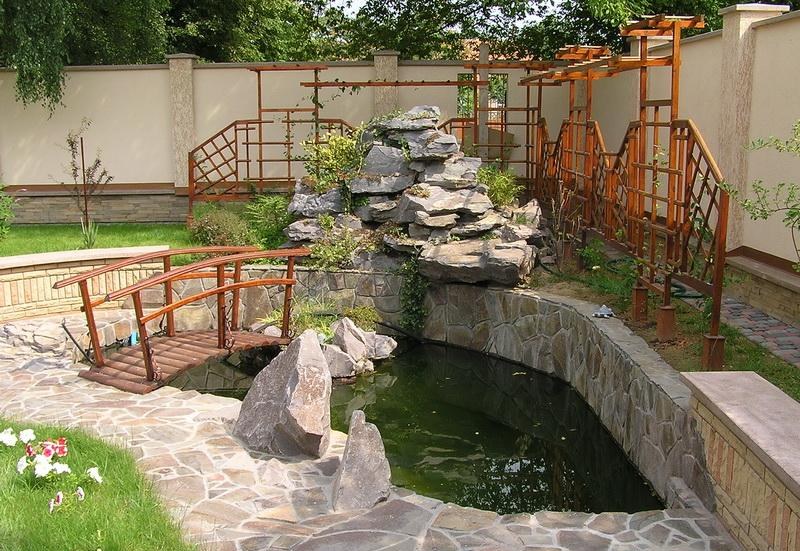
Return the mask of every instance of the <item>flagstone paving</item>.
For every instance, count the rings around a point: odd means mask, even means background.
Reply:
[[[180,522],[188,539],[206,544],[203,549],[250,551],[289,549],[300,551],[386,551],[603,550],[628,551],[652,549],[709,550],[736,549],[712,516],[703,510],[675,509],[628,514],[622,513],[595,514],[547,512],[507,515],[461,507],[397,489],[388,501],[370,510],[339,512],[331,511],[330,490],[347,436],[334,431],[328,453],[320,459],[273,457],[245,450],[230,434],[241,403],[236,400],[166,387],[144,396],[132,395],[76,377],[78,370],[63,348],[57,346],[51,351],[36,350],[15,332],[0,328],[0,375],[5,383],[0,390],[0,415],[23,420],[82,427],[130,449],[142,470],[151,478],[172,515]]]

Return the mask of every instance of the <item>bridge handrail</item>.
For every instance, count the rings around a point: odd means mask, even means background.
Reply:
[[[308,256],[311,251],[306,248],[296,248],[292,249],[264,250],[221,256],[203,260],[146,278],[134,284],[106,295],[106,302],[114,301],[153,286],[173,280],[177,277],[200,269],[217,267],[236,262],[266,258],[280,258],[285,257],[290,258]]]
[[[188,254],[229,254],[256,251],[261,250],[257,247],[253,246],[219,246],[215,247],[194,247],[178,249],[169,249],[160,251],[156,251],[132,257],[87,271],[56,282],[53,286],[54,289],[58,289],[84,281],[114,271],[124,268],[131,265],[144,263],[151,260],[170,258],[177,255]]]

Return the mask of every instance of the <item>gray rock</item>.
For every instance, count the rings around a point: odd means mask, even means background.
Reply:
[[[384,244],[395,251],[407,253],[416,253],[428,243],[423,239],[415,239],[411,237],[390,235],[383,235],[383,240]]]
[[[374,332],[364,332],[365,341],[370,359],[375,360],[379,360],[389,358],[394,350],[397,346],[397,342],[392,338],[386,335],[381,335]]]
[[[465,189],[450,191],[437,186],[431,186],[427,184],[419,184],[413,188],[413,194],[408,189],[402,196],[398,204],[395,219],[399,222],[411,223],[417,220],[417,212],[421,211],[431,215],[462,213],[476,215],[481,215],[492,208],[492,203],[488,196],[476,189],[472,190]]]
[[[503,241],[508,242],[523,241],[530,242],[534,234],[534,230],[527,225],[507,224],[500,229],[500,236]]]
[[[456,137],[438,130],[432,129],[414,131],[394,132],[389,135],[389,140],[398,144],[403,144],[408,147],[409,156],[412,161],[417,160],[441,160],[446,159],[457,153],[459,149],[458,143]]]
[[[488,281],[511,286],[519,284],[530,271],[533,251],[525,242],[503,243],[498,240],[467,240],[438,245],[430,245],[423,250],[419,258],[419,269],[421,274],[433,281],[474,283]]]
[[[297,337],[265,368],[256,376],[242,404],[240,413],[232,433],[244,442],[248,448],[280,456],[308,455],[320,457],[327,451],[330,437],[330,406],[331,378],[329,369],[315,332],[309,329]]]
[[[389,132],[397,132],[427,130],[436,128],[441,114],[439,108],[435,106],[417,106],[399,116],[374,122],[371,126],[370,130],[379,134]]]
[[[357,207],[354,212],[357,217],[366,222],[385,222],[394,220],[398,203],[394,200],[389,199],[388,197],[381,196],[379,197],[370,197],[368,204]]]
[[[361,221],[357,216],[350,214],[338,214],[335,219],[335,226],[352,230],[358,231],[363,229],[363,225]]]
[[[313,218],[319,215],[324,214],[340,213],[344,211],[341,194],[338,189],[334,189],[322,194],[317,193],[298,180],[295,187],[295,193],[288,207],[288,212],[309,218]]]
[[[414,176],[410,174],[388,175],[380,175],[363,173],[349,182],[351,193],[379,195],[398,193],[406,189],[414,184]]]
[[[461,237],[467,237],[476,236],[492,230],[506,223],[506,219],[499,214],[493,211],[488,211],[483,217],[471,223],[461,224],[451,229],[451,235]]]
[[[291,240],[296,242],[313,241],[319,240],[324,236],[324,232],[317,219],[302,219],[294,222],[284,229],[284,234]]]
[[[398,148],[380,145],[374,145],[365,158],[362,172],[373,175],[392,176],[413,174],[405,158],[402,150]]]
[[[524,205],[513,210],[512,217],[512,221],[516,224],[529,226],[534,229],[538,228],[541,221],[542,212],[537,200],[533,199]]]
[[[353,265],[355,269],[360,270],[378,272],[393,272],[400,268],[402,263],[398,258],[390,256],[384,253],[371,251],[362,251],[353,259]]]
[[[333,509],[337,511],[370,508],[379,503],[388,499],[391,488],[390,476],[391,472],[380,433],[375,425],[366,422],[364,412],[356,409],[352,414],[348,430],[348,435],[342,458],[333,483],[332,494]]]
[[[427,240],[430,236],[432,232],[431,228],[412,223],[408,227],[408,234],[411,239],[420,240]]]
[[[451,228],[456,225],[459,216],[455,214],[449,214],[433,216],[423,211],[415,211],[415,217],[414,221],[416,224],[430,228],[445,228],[443,229]]]
[[[325,358],[327,360],[330,373],[332,378],[345,378],[355,376],[358,371],[358,366],[355,360],[348,354],[342,350],[339,346],[330,344],[323,344],[322,347]]]
[[[419,162],[413,163],[412,168],[417,169],[422,169],[417,181],[452,189],[475,187],[477,179],[477,172],[482,162],[480,158],[470,157],[465,157],[461,154],[457,154],[441,162],[423,163]]]
[[[441,118],[441,112],[439,107],[434,105],[421,105],[413,107],[405,113],[404,117],[415,119],[421,118],[428,119],[432,119],[438,122]]]
[[[349,355],[356,364],[355,372],[358,373],[375,370],[369,358],[370,354],[370,348],[365,340],[363,331],[359,328],[349,318],[345,317],[333,323],[331,327],[333,334],[332,342],[341,350]]]

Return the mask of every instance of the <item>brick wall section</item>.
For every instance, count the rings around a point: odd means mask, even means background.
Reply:
[[[188,212],[188,198],[170,193],[111,194],[92,197],[90,211],[95,222],[138,222],[142,223],[159,222],[185,222]],[[80,219],[80,212],[73,196],[66,194],[58,195],[41,195],[31,196],[17,195],[14,210],[15,216],[13,224],[64,223],[78,223]]]
[[[754,276],[729,264],[726,268],[728,275],[735,283],[726,287],[726,293],[739,299],[787,323],[800,327],[800,293],[785,285],[779,285],[765,278]]]
[[[754,373],[746,372],[730,373],[698,373],[686,374],[694,393],[691,403],[692,411],[705,446],[706,463],[713,482],[717,514],[731,534],[748,550],[773,551],[794,551],[800,549],[800,498],[796,464],[800,457],[796,428],[787,432],[781,425],[785,423],[795,424],[800,405]],[[712,384],[717,395],[706,392]]]
[[[12,258],[23,258],[30,259],[29,264],[0,268],[0,321],[65,312],[75,312],[81,308],[81,298],[79,288],[75,285],[59,289],[52,289],[55,283],[68,277],[105,265],[118,261],[122,258],[150,251],[152,247],[144,248],[122,249],[132,253],[115,254],[103,259],[103,252],[98,252],[98,258],[90,258],[68,262],[62,261],[69,257],[71,253],[59,253],[56,262],[53,254],[27,255],[23,257],[8,257],[3,259],[5,265],[12,264]],[[132,284],[142,278],[148,277],[161,270],[161,262],[130,266],[120,271],[112,272],[91,280],[89,288],[94,299],[104,295],[108,292]]]

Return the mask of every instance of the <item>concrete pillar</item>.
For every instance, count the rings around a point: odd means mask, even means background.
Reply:
[[[789,10],[789,5],[738,4],[721,9],[719,13],[723,17],[722,40],[722,75],[721,90],[720,147],[717,159],[725,179],[743,194],[747,194],[748,160],[747,145],[751,142],[750,125],[755,38],[751,25],[759,21],[777,16]],[[742,246],[745,212],[732,200],[729,222],[728,250]]]
[[[373,53],[373,58],[375,73],[375,80],[380,81],[398,81],[398,62],[399,52],[394,50],[381,50]],[[399,91],[397,87],[376,87],[374,90],[374,106],[373,108],[374,116],[381,116],[396,111],[399,107]]]
[[[166,56],[169,68],[170,106],[174,158],[175,166],[174,175],[175,179],[174,184],[176,188],[188,188],[188,152],[195,147],[193,73],[193,69],[197,55],[179,53]]]
[[[478,104],[479,108],[478,119],[478,140],[480,144],[489,144],[488,114],[489,98],[489,90],[488,86],[482,86],[478,88],[479,99]],[[479,64],[489,64],[489,44],[482,42],[479,47]],[[481,81],[488,81],[489,77],[489,72],[488,68],[482,68],[478,70],[478,79]],[[485,159],[489,156],[489,148],[484,146],[476,149],[477,154]]]

